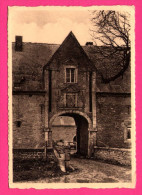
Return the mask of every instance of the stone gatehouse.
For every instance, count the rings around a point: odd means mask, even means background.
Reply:
[[[116,59],[115,55],[112,59],[101,59],[96,46],[88,43],[86,46],[81,46],[72,32],[70,32],[61,45],[41,43],[24,43],[21,36],[17,36],[15,43],[12,44],[13,49],[12,56],[13,91],[13,149],[18,151],[23,150],[29,151],[44,150],[45,148],[52,148],[52,131],[54,121],[59,117],[71,117],[74,121],[75,128],[74,132],[77,140],[77,152],[86,156],[93,156],[95,149],[98,153],[99,148],[116,148],[121,149],[125,148],[125,150],[130,148],[131,132],[131,77],[130,66],[122,76],[108,83],[103,83],[101,75],[107,76],[109,75],[113,76],[120,67],[118,66],[114,66]],[[61,136],[62,131],[60,131],[60,138]]]

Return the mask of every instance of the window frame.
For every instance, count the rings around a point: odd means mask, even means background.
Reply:
[[[64,73],[65,71],[65,83],[74,84],[72,83],[77,83],[78,78],[77,80],[78,76],[78,70],[76,66],[65,66]],[[70,82],[67,82],[67,69],[71,69],[69,70],[74,69],[74,82],[71,81],[72,76],[71,75],[71,70],[70,73]]]
[[[127,127],[127,131],[126,138],[127,141],[131,140],[131,127]],[[128,138],[128,132],[130,132],[130,138]]]
[[[124,143],[128,143],[131,142],[131,129],[132,131],[131,127],[127,126],[125,126],[124,133]],[[130,138],[128,138],[128,131],[130,131]]]

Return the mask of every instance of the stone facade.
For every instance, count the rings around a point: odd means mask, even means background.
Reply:
[[[35,159],[36,160],[40,160],[44,159],[44,149],[13,149],[13,159],[15,160],[19,160],[17,161],[22,160],[31,160]]]
[[[61,140],[61,139],[69,142],[73,142],[73,140],[76,135],[76,126],[52,126],[52,138],[54,141]]]
[[[130,144],[129,142],[125,142],[124,138],[125,136],[124,127],[124,123],[127,123],[127,121],[131,122],[130,115],[131,117],[131,103],[130,96],[127,94],[121,94],[117,95],[113,94],[104,94],[98,93],[97,96],[97,115],[96,113],[97,119],[97,146],[105,147],[120,148],[130,148]]]
[[[21,94],[19,95],[13,95],[13,107],[14,105],[13,114],[13,143],[14,149],[37,149],[44,148],[45,145],[44,134],[44,95],[27,95]]]
[[[74,35],[71,32],[61,45],[42,44],[22,43],[22,49],[19,51],[15,51],[14,43],[13,46],[13,102],[13,149],[21,150],[32,149],[41,149],[44,151],[45,147],[51,149],[52,147],[52,139],[65,138],[66,132],[70,138],[77,132],[77,150],[81,155],[90,156],[94,154],[94,147],[125,148],[130,148],[130,140],[127,140],[127,127],[130,126],[131,117],[131,109],[130,105],[131,99],[130,92],[130,68],[128,68],[122,78],[117,78],[116,80],[109,83],[102,83],[100,75],[101,67],[102,62],[98,56],[99,55],[96,51],[96,47],[92,46],[81,47]],[[69,136],[69,132],[64,131],[60,131],[60,136],[54,128],[53,121],[60,116],[67,116],[73,118],[76,126]],[[110,69],[111,63],[111,59],[109,62],[109,71],[112,76],[116,69]]]
[[[95,118],[94,116],[96,111],[95,102],[93,102],[93,98],[89,98],[93,90],[94,92],[95,85],[92,85],[90,90],[90,83],[94,82],[96,73],[92,69],[90,61],[88,57],[82,48],[79,44],[72,32],[67,36],[67,37],[62,44],[58,49],[50,60],[47,65],[45,65],[43,69],[44,71],[44,83],[46,94],[47,109],[49,111],[45,117],[46,122],[45,127],[50,132],[52,127],[52,122],[55,117],[62,116],[70,116],[74,118],[77,128],[77,134],[78,152],[84,155],[90,154],[90,148],[89,148],[92,134],[94,138],[94,136],[91,132],[89,135],[89,131],[94,131],[96,127],[94,124]],[[69,81],[66,80],[68,75],[67,68],[69,72]],[[48,138],[48,143],[50,143],[51,138],[52,137]],[[93,71],[92,76],[90,76],[91,71]],[[73,72],[71,76],[71,71]]]

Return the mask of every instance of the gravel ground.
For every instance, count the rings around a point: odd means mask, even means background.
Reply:
[[[71,172],[65,175],[49,178],[49,177],[43,179],[41,178],[33,182],[37,183],[39,182],[42,183],[118,183],[131,182],[131,169],[127,167],[118,166],[96,161],[89,159],[83,159],[73,158],[71,161],[72,166],[76,169],[74,172]]]

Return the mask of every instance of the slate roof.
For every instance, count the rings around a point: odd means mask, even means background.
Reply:
[[[13,43],[12,46],[12,61],[13,83],[13,90],[16,91],[43,91],[43,77],[42,79],[43,68],[49,61],[55,52],[56,52],[60,45],[56,44],[36,43],[23,43],[23,50],[24,51],[20,52],[15,51],[15,43]],[[114,81],[109,82],[111,83],[106,84],[102,83],[100,75],[101,73],[106,79],[108,75],[109,76],[113,76],[118,71],[120,67],[117,63],[116,56],[114,56],[110,59],[107,59],[103,60],[101,55],[100,55],[96,46],[82,46],[83,49],[91,61],[92,62],[92,66],[95,66],[97,70],[97,92],[121,93],[129,93],[131,92],[130,79],[131,78],[130,67],[126,70],[123,76],[123,78],[121,77],[118,78]],[[106,69],[107,66],[107,71]]]
[[[54,44],[34,43],[23,43],[23,48],[22,52],[15,51],[15,43],[13,43],[12,46],[12,69],[13,81],[13,85],[15,92],[16,90],[21,91],[19,90],[28,91],[42,91],[43,89],[43,82],[42,77],[43,67],[44,67],[55,52],[59,46],[59,45]]]

